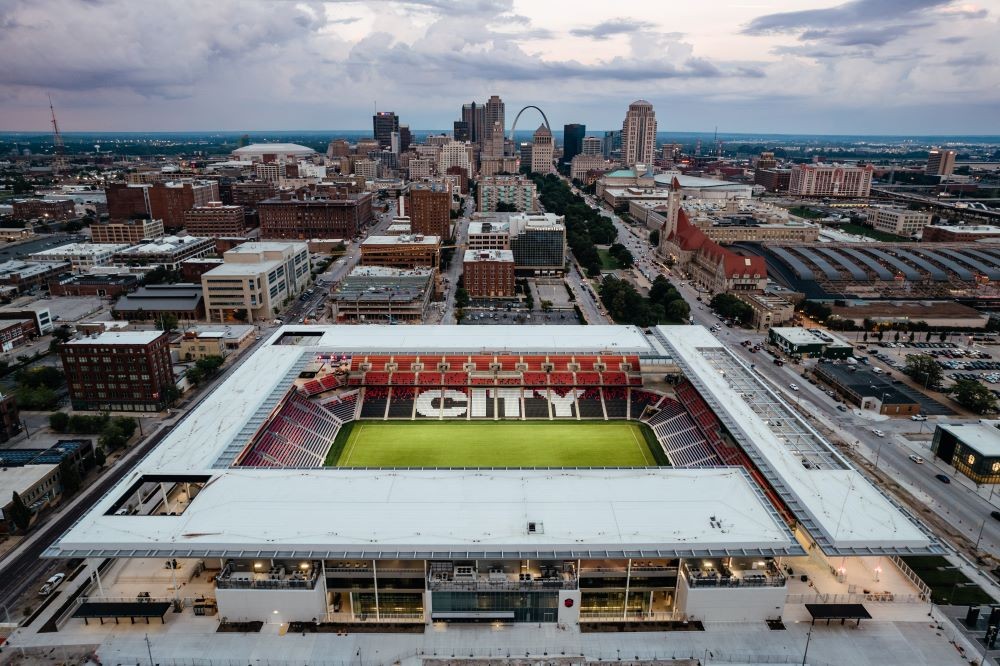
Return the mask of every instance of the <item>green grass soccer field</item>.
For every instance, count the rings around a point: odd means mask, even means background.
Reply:
[[[457,421],[415,422],[356,421],[344,425],[326,459],[326,465],[344,467],[553,467],[652,466],[669,464],[648,428],[637,423],[622,421],[593,423],[572,421],[494,422]]]

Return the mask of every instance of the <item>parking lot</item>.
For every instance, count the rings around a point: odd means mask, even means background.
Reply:
[[[897,342],[885,342],[868,345],[875,348],[879,359],[894,368],[901,370],[905,367],[907,357],[911,355],[927,355],[933,357],[943,372],[944,378],[954,381],[963,379],[979,381],[991,386],[996,394],[1000,396],[1000,390],[994,387],[1000,383],[1000,361],[993,359],[993,354],[980,347],[961,346],[951,342],[927,342],[919,343]]]

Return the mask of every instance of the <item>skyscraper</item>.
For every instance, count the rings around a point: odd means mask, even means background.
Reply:
[[[481,159],[501,158],[504,154],[504,129],[501,121],[495,121],[484,134],[484,138],[481,153]]]
[[[465,142],[470,140],[470,131],[468,123],[464,121],[455,121],[453,125],[453,135],[455,141]]]
[[[505,129],[505,105],[499,96],[493,94],[485,104],[484,121],[484,127],[487,133],[481,138],[484,142],[492,139],[489,133],[495,123],[499,123],[501,130]]]
[[[378,143],[380,148],[387,149],[391,148],[391,140],[392,132],[399,132],[399,121],[398,117],[395,113],[391,112],[377,112],[373,117],[373,130],[375,139]]]
[[[467,140],[477,144],[483,142],[483,134],[486,126],[485,111],[485,107],[475,102],[463,105],[462,112],[462,121],[467,124],[469,136]]]
[[[623,124],[622,137],[622,160],[625,166],[631,167],[637,164],[653,165],[657,124],[653,108],[651,103],[645,100],[638,100],[630,104]]]
[[[567,163],[571,162],[572,158],[581,153],[583,149],[583,141],[586,130],[585,125],[573,123],[564,125],[564,146],[562,162]]]
[[[535,132],[533,136],[531,155],[531,172],[535,172],[543,174],[550,172],[553,160],[554,145],[552,133],[543,123]]]
[[[581,142],[582,149],[581,153],[585,155],[601,155],[603,142],[600,137],[584,137]]]
[[[399,125],[400,143],[400,151],[405,152],[408,150],[412,142],[412,136],[409,125]]]
[[[929,153],[928,159],[925,171],[926,175],[950,176],[954,170],[957,151],[945,149],[932,149]]]

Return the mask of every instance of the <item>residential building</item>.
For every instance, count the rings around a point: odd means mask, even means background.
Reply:
[[[150,218],[149,183],[140,184],[134,183],[114,183],[106,186],[105,190],[109,219],[113,221]]]
[[[165,317],[174,317],[178,322],[198,321],[203,320],[206,314],[203,290],[200,285],[193,283],[176,283],[172,284],[152,285],[140,287],[133,292],[121,297],[112,309],[112,316],[117,320],[162,322]]]
[[[170,388],[175,386],[168,344],[169,336],[165,331],[111,331],[92,337],[67,341],[60,346],[60,353],[73,409],[78,410],[121,411],[161,411],[167,404]]]
[[[184,225],[184,212],[196,206],[206,205],[210,202],[219,200],[219,190],[217,181],[201,180],[185,180],[154,183],[149,189],[149,214],[152,219],[161,219],[165,229],[182,229]]]
[[[80,274],[64,273],[48,279],[48,291],[53,296],[95,296],[101,298],[114,298],[132,291],[139,286],[139,276],[127,273],[114,275],[94,274]]]
[[[796,196],[862,197],[869,197],[874,169],[873,165],[819,164],[797,164],[791,167],[788,194]]]
[[[130,245],[120,244],[70,243],[65,245],[40,251],[28,256],[30,260],[38,262],[51,262],[62,263],[69,262],[74,269],[85,271],[97,266],[104,266],[111,263],[116,253],[128,249]]]
[[[202,257],[215,252],[216,244],[215,239],[192,236],[165,236],[157,240],[130,247],[117,251],[113,256],[112,260],[115,265],[124,266],[161,266],[169,270],[179,270],[181,262],[189,259]]]
[[[66,221],[78,217],[75,211],[75,203],[70,199],[46,199],[25,198],[12,200],[12,215],[14,219],[26,221],[30,220],[51,221]]]
[[[926,175],[933,175],[945,177],[951,176],[954,170],[957,151],[948,149],[932,149],[929,153],[925,171]]]
[[[398,117],[394,112],[388,111],[376,112],[373,118],[373,132],[375,140],[378,142],[380,148],[387,149],[391,148],[391,141],[392,133],[399,131],[399,121]]]
[[[412,235],[389,235],[371,236],[362,241],[360,248],[361,253],[360,258],[363,265],[384,266],[398,268],[414,268],[421,267],[438,268],[440,261],[441,237],[434,235],[425,235],[417,233]]]
[[[869,208],[867,212],[869,224],[876,230],[900,236],[910,237],[918,235],[931,221],[932,215],[928,212],[911,210],[904,208]]]
[[[791,169],[762,169],[758,168],[755,172],[754,177],[754,185],[760,185],[770,192],[784,192],[788,190],[791,176]]]
[[[241,206],[249,210],[254,210],[259,202],[271,198],[277,193],[273,183],[265,181],[247,181],[245,182],[234,183],[231,187],[233,205]]]
[[[202,275],[202,284],[208,320],[225,321],[242,320],[249,322],[272,319],[286,300],[300,293],[307,286],[310,276],[310,258],[307,244],[300,242],[249,242],[224,253],[224,263]]]
[[[628,167],[638,164],[652,165],[655,158],[655,146],[657,123],[652,104],[645,100],[638,100],[630,104],[624,121],[621,137],[622,163]]]
[[[468,249],[473,251],[486,250],[510,250],[510,222],[500,220],[496,217],[485,216],[473,221],[468,224]]]
[[[412,183],[409,192],[405,198],[405,208],[410,220],[412,234],[421,234],[427,236],[435,236],[443,240],[451,238],[451,213],[452,195],[450,187],[443,183],[438,182]]]
[[[438,159],[437,171],[440,174],[448,173],[451,168],[459,166],[469,179],[472,177],[472,162],[469,158],[468,146],[465,142],[457,141],[451,141],[441,146],[441,150]]]
[[[407,269],[373,266],[360,266],[353,269],[340,283],[331,295],[332,316],[339,323],[421,323],[433,292],[434,270],[427,268]]]
[[[381,170],[381,162],[378,160],[366,158],[354,160],[353,167],[353,173],[357,176],[369,180],[374,180],[379,177]]]
[[[481,179],[478,186],[478,200],[477,211],[482,212],[495,212],[499,203],[503,203],[513,206],[520,212],[530,212],[536,209],[536,185],[529,179],[523,176],[516,176],[494,176]]]
[[[233,237],[243,236],[247,231],[245,209],[240,205],[225,205],[220,202],[211,202],[207,205],[194,207],[184,213],[184,225],[187,232],[192,235],[213,238],[224,237],[228,236]]]
[[[564,125],[563,140],[564,147],[563,148],[562,163],[570,163],[575,156],[583,153],[583,142],[586,131],[586,125],[574,123]]]
[[[254,177],[260,181],[266,182],[277,185],[286,178],[289,177],[288,171],[289,163],[283,162],[259,162],[254,164]]]
[[[564,217],[551,213],[535,214],[519,213],[508,216],[510,228],[510,249],[517,274],[529,276],[562,274],[565,269],[566,243],[566,232]]]
[[[66,261],[54,261],[28,262],[17,259],[13,259],[0,263],[0,284],[14,287],[18,293],[23,293],[45,284],[53,277],[63,273],[71,268],[71,264]]]
[[[266,239],[354,238],[372,219],[372,193],[349,194],[341,194],[335,198],[305,198],[291,199],[275,198],[260,202],[258,208],[260,223],[260,237]]]
[[[463,272],[463,285],[471,297],[478,299],[501,298],[513,298],[515,294],[514,260],[512,252],[508,250],[467,250],[464,255]]]
[[[581,147],[581,154],[586,155],[602,155],[603,151],[602,150],[603,141],[600,137],[590,136],[586,136],[582,138]]]
[[[143,219],[136,219],[112,221],[92,224],[90,228],[91,234],[91,241],[94,243],[137,244],[145,240],[151,240],[161,238],[164,234],[163,220]]]
[[[550,130],[543,124],[537,129],[533,135],[531,154],[531,172],[545,174],[549,173],[552,169],[554,150],[554,140]]]
[[[421,158],[411,158],[408,163],[409,177],[410,180],[417,180],[430,177],[434,175],[434,168],[435,162],[429,159]]]

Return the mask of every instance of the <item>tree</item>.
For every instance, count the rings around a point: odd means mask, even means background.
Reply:
[[[659,244],[660,236],[660,230],[652,230],[649,235],[649,241],[652,246],[656,248]]]
[[[465,318],[466,314],[464,308],[456,308],[455,314],[456,322],[460,324]]]
[[[939,339],[941,342],[945,342],[947,338],[947,334],[945,331],[941,331],[939,335]]]
[[[157,321],[158,329],[169,332],[175,330],[178,325],[178,319],[174,314],[167,313],[160,316]]]
[[[685,322],[689,320],[690,316],[690,307],[687,302],[682,299],[678,299],[670,302],[666,309],[666,314],[668,318],[677,321]]]
[[[38,388],[43,387],[51,389],[59,389],[63,384],[64,380],[64,376],[62,372],[56,368],[47,366],[41,366],[28,369],[22,369],[16,373],[15,378],[19,385],[31,388]]]
[[[48,387],[42,386],[35,388],[27,386],[19,386],[14,392],[17,403],[20,407],[26,410],[36,410],[38,411],[54,409],[58,403],[58,397],[54,391]]]
[[[949,394],[960,404],[974,412],[981,414],[989,413],[996,410],[996,400],[989,388],[977,380],[957,380],[955,385],[949,390]]]
[[[928,355],[909,355],[907,357],[904,372],[918,383],[930,388],[937,388],[942,378],[942,371],[936,360],[932,357]]]
[[[27,529],[30,522],[31,512],[24,503],[18,492],[12,492],[11,519],[14,524],[19,530],[23,531]]]
[[[98,468],[103,468],[106,463],[107,459],[105,451],[102,447],[98,446],[95,450],[94,455],[94,459],[95,463]]]
[[[552,301],[542,299],[541,304],[541,308],[543,312],[550,312],[553,307]]]
[[[100,436],[98,442],[99,446],[107,451],[114,451],[124,447],[127,442],[127,438],[117,424],[110,422]]]
[[[161,394],[163,397],[165,404],[172,406],[175,404],[180,397],[180,391],[174,383],[161,388]]]
[[[75,464],[68,459],[64,459],[59,463],[60,478],[64,496],[68,497],[74,495],[79,489],[81,484],[81,480],[79,472]]]
[[[718,294],[711,299],[710,306],[718,313],[725,318],[736,320],[743,323],[749,323],[752,319],[753,313],[752,308],[734,295],[722,293],[724,294]]]
[[[55,412],[49,415],[49,425],[55,432],[62,433],[66,432],[69,421],[69,416],[64,412]]]
[[[459,287],[456,291],[455,300],[455,304],[456,308],[463,309],[469,305],[470,297],[468,292],[464,287]]]

